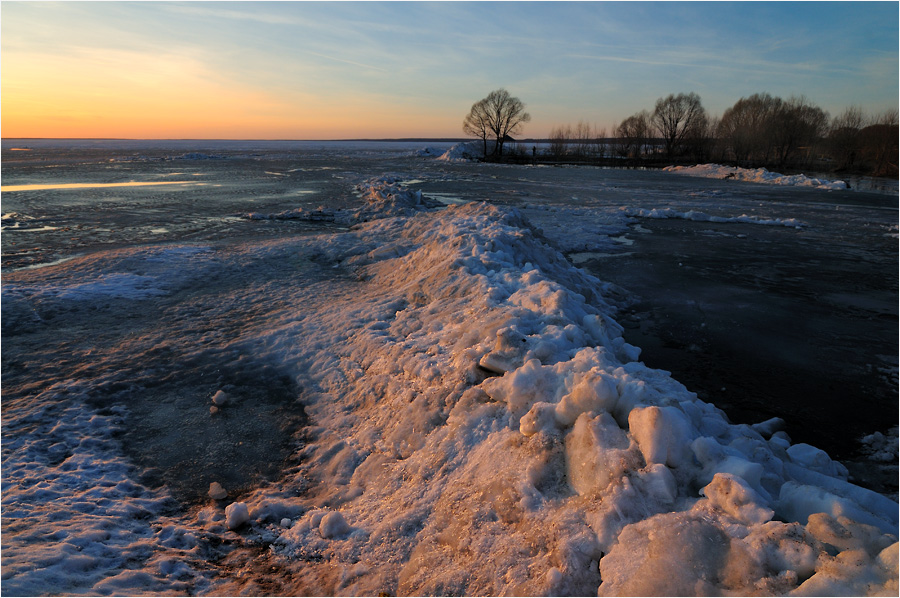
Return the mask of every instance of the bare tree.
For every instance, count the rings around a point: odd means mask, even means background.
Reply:
[[[762,93],[739,99],[733,106],[725,111],[717,129],[717,135],[722,142],[730,147],[735,160],[739,163],[747,163],[754,160],[764,163],[768,162],[771,149],[775,115],[784,103],[780,98],[774,98],[767,93]]]
[[[510,95],[506,90],[501,88],[490,93],[484,100],[489,120],[489,126],[496,139],[494,151],[495,155],[502,156],[503,143],[510,136],[518,133],[523,125],[531,120],[531,116],[526,112],[524,103],[517,98]]]
[[[784,166],[794,159],[801,149],[805,150],[806,158],[810,156],[812,148],[824,134],[828,123],[828,115],[822,109],[808,101],[804,96],[792,97],[781,105],[774,115],[773,137],[776,161],[779,165]]]
[[[853,168],[860,155],[862,137],[861,133],[866,125],[866,118],[861,108],[852,105],[832,120],[829,130],[827,142],[827,149],[838,170],[849,168]]]
[[[710,118],[704,113],[701,118],[697,119],[691,128],[686,131],[684,139],[684,149],[692,154],[694,159],[700,162],[704,162],[709,160],[712,154],[715,143],[715,132],[718,126],[719,118]]]
[[[676,96],[672,94],[665,98],[658,99],[650,121],[664,141],[667,154],[670,160],[681,147],[685,138],[691,130],[696,131],[698,124],[705,116],[705,111],[697,94],[693,92],[689,94],[681,93]]]
[[[598,128],[596,124],[594,127],[594,136],[591,143],[591,151],[595,157],[601,159],[605,157],[607,153],[607,149],[605,139],[607,135],[607,130],[604,128]]]
[[[558,160],[563,159],[569,152],[568,142],[571,136],[571,128],[568,124],[552,128],[549,137],[549,154],[553,159]]]
[[[864,155],[872,164],[872,175],[877,176],[897,176],[898,168],[898,130],[898,111],[894,109],[885,112],[875,118],[873,123],[862,131]]]
[[[642,148],[650,136],[650,114],[646,109],[627,118],[615,129],[620,145],[620,150],[625,157],[640,158],[642,154]]]
[[[477,137],[481,139],[483,143],[483,156],[488,156],[487,143],[487,139],[492,132],[490,115],[488,111],[486,99],[483,99],[472,105],[470,112],[465,118],[463,124],[463,131],[468,134]]]
[[[589,156],[594,135],[593,130],[589,124],[581,120],[574,127],[570,138],[574,141],[574,155],[578,158],[584,159]]]

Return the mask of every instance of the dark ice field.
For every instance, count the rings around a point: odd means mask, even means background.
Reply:
[[[248,219],[246,214],[275,214],[299,208],[351,209],[360,203],[354,185],[388,172],[399,176],[407,186],[443,203],[481,201],[518,208],[580,267],[618,286],[619,315],[628,342],[642,348],[641,361],[667,371],[702,399],[722,408],[734,422],[757,422],[776,416],[785,419],[791,440],[818,446],[849,467],[855,483],[897,496],[896,448],[892,462],[874,462],[859,439],[876,432],[895,435],[898,421],[898,200],[895,183],[890,192],[834,191],[696,178],[651,170],[499,165],[441,161],[416,155],[414,150],[451,144],[412,142],[68,142],[3,140],[1,185],[87,185],[2,192],[2,283],[51,284],[55,276],[66,276],[67,259],[136,246],[194,243],[239,248],[242,243],[341,230],[340,223],[287,219]],[[140,372],[134,381],[168,396],[222,383],[240,385],[242,377],[265,379],[254,416],[200,438],[173,427],[152,403],[131,406],[133,425],[122,433],[134,461],[145,469],[148,482],[165,482],[186,501],[202,500],[210,479],[229,481],[227,471],[213,471],[226,448],[264,477],[278,476],[280,445],[303,424],[302,415],[286,411],[284,397],[297,393],[288,378],[252,371],[218,372],[213,365],[181,360],[177,355],[140,353],[141,365],[125,354],[98,364],[89,346],[104,347],[154,325],[178,336],[180,323],[168,329],[145,304],[133,314],[104,308],[65,314],[56,302],[35,301],[28,314],[3,306],[2,364],[3,410],[33,397],[36,385],[75,377],[109,379],[103,368],[125,368]],[[692,210],[729,217],[745,214],[767,219],[796,218],[807,225],[800,228],[671,219],[623,218],[621,208]],[[276,269],[246,274],[258,283],[247,288],[264,294],[268,285],[303,284]],[[199,311],[192,326],[219,327],[225,337],[230,326],[252,326],[254,313],[243,314],[243,321],[220,321]],[[303,272],[310,280],[338,276],[311,263]],[[606,245],[578,240],[607,229]],[[205,458],[208,471],[201,481],[188,474]],[[218,283],[226,287],[240,274],[224,273]],[[205,414],[184,412],[184,422]],[[167,298],[159,298],[159,313],[165,312]]]

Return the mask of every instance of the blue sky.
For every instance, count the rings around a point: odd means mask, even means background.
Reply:
[[[696,91],[710,114],[720,114],[741,97],[764,91],[784,97],[801,93],[834,115],[852,104],[874,113],[898,106],[898,2],[641,3],[637,2],[425,2],[183,2],[2,2],[2,15],[3,136],[20,136],[41,126],[58,128],[60,136],[88,136],[169,137],[345,138],[352,137],[461,136],[461,123],[471,104],[501,86],[524,101],[533,118],[523,134],[544,137],[555,126],[585,121],[606,128],[670,93]]]

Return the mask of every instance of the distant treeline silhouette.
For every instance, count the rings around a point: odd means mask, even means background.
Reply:
[[[739,100],[719,117],[709,117],[696,93],[680,94],[658,99],[652,111],[642,110],[628,117],[609,131],[582,122],[555,127],[533,155],[536,139],[509,146],[508,159],[526,162],[536,158],[543,162],[611,164],[634,166],[655,166],[680,163],[715,162],[746,167],[765,167],[786,170],[810,169],[818,171],[890,177],[898,177],[898,113],[896,109],[871,115],[854,106],[833,117],[803,96],[793,96],[785,100],[766,93],[759,93]]]

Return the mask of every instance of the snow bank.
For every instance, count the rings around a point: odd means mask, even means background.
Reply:
[[[251,220],[297,220],[311,222],[334,222],[338,220],[340,211],[322,207],[312,210],[302,208],[298,208],[277,213],[263,213],[253,212],[239,215],[242,217]]]
[[[314,210],[299,208],[272,214],[258,213],[253,212],[239,215],[249,220],[299,220],[313,222],[329,222],[342,224],[348,226],[374,219],[401,216],[411,216],[417,212],[443,206],[440,202],[423,195],[421,191],[412,191],[401,188],[400,182],[402,177],[395,175],[383,175],[356,185],[356,193],[364,202],[363,207],[351,210],[332,209],[322,206]]]
[[[680,212],[670,208],[656,208],[648,209],[622,208],[626,216],[655,219],[681,219],[702,222],[725,223],[741,223],[798,228],[803,228],[807,224],[794,218],[780,219],[782,218],[771,219],[761,218],[744,214],[734,217],[713,216],[702,212],[692,210],[685,212]]]
[[[9,592],[38,593],[52,587],[88,593],[265,593],[265,586],[253,584],[254,571],[277,571],[288,595],[450,595],[897,594],[898,503],[848,483],[846,470],[813,447],[793,443],[775,423],[735,424],[665,373],[638,362],[640,350],[626,343],[600,281],[575,268],[517,211],[476,203],[434,210],[388,175],[358,187],[367,204],[352,214],[355,225],[346,232],[218,250],[160,255],[160,264],[202,283],[204,272],[241,288],[239,293],[192,297],[165,312],[184,327],[197,321],[196,344],[215,348],[216,370],[247,368],[247,357],[287,373],[299,389],[308,423],[283,479],[227,501],[214,501],[178,523],[167,519],[162,497],[131,481],[111,435],[126,407],[102,417],[83,404],[96,389],[85,380],[70,384],[80,399],[64,402],[58,387],[13,423],[39,432],[4,441],[4,525],[15,519],[15,539],[4,538],[4,584]],[[78,261],[71,272],[76,282],[89,264],[93,282],[111,273],[162,277],[144,249],[109,260]],[[205,578],[213,545],[235,545],[257,543],[242,574]],[[150,350],[171,334],[167,327],[156,336],[128,340],[121,351]],[[234,304],[226,338],[208,318],[227,315]],[[335,275],[304,275],[299,263],[314,263]],[[65,536],[51,537],[63,516]],[[62,411],[40,414],[38,404]]]
[[[426,147],[414,151],[411,155],[417,157],[437,157],[443,155],[447,150],[444,148]]]
[[[481,159],[484,154],[482,146],[479,142],[463,142],[454,145],[441,154],[437,159],[441,161],[452,162],[466,162]]]
[[[278,522],[274,553],[304,583],[326,593],[527,594],[819,593],[831,589],[863,593],[896,592],[897,503],[846,482],[846,471],[813,447],[793,446],[783,432],[730,423],[720,410],[703,402],[667,374],[638,363],[639,350],[627,344],[595,282],[548,246],[517,211],[470,204],[406,218],[381,219],[355,227],[352,246],[318,246],[363,281],[346,304],[290,324],[258,338],[255,350],[295,365],[299,382],[316,391],[306,407],[319,433],[305,449],[298,477],[307,481],[306,512],[283,529],[281,512],[291,501],[262,492],[247,501],[254,526]],[[327,509],[339,510],[342,519],[326,524]]]
[[[732,179],[750,182],[779,185],[800,186],[814,187],[819,189],[834,190],[848,189],[847,183],[839,180],[831,181],[808,177],[804,175],[785,175],[775,172],[771,172],[764,168],[752,169],[724,166],[716,164],[704,164],[692,166],[670,166],[663,169],[663,171],[698,177],[721,179]]]

